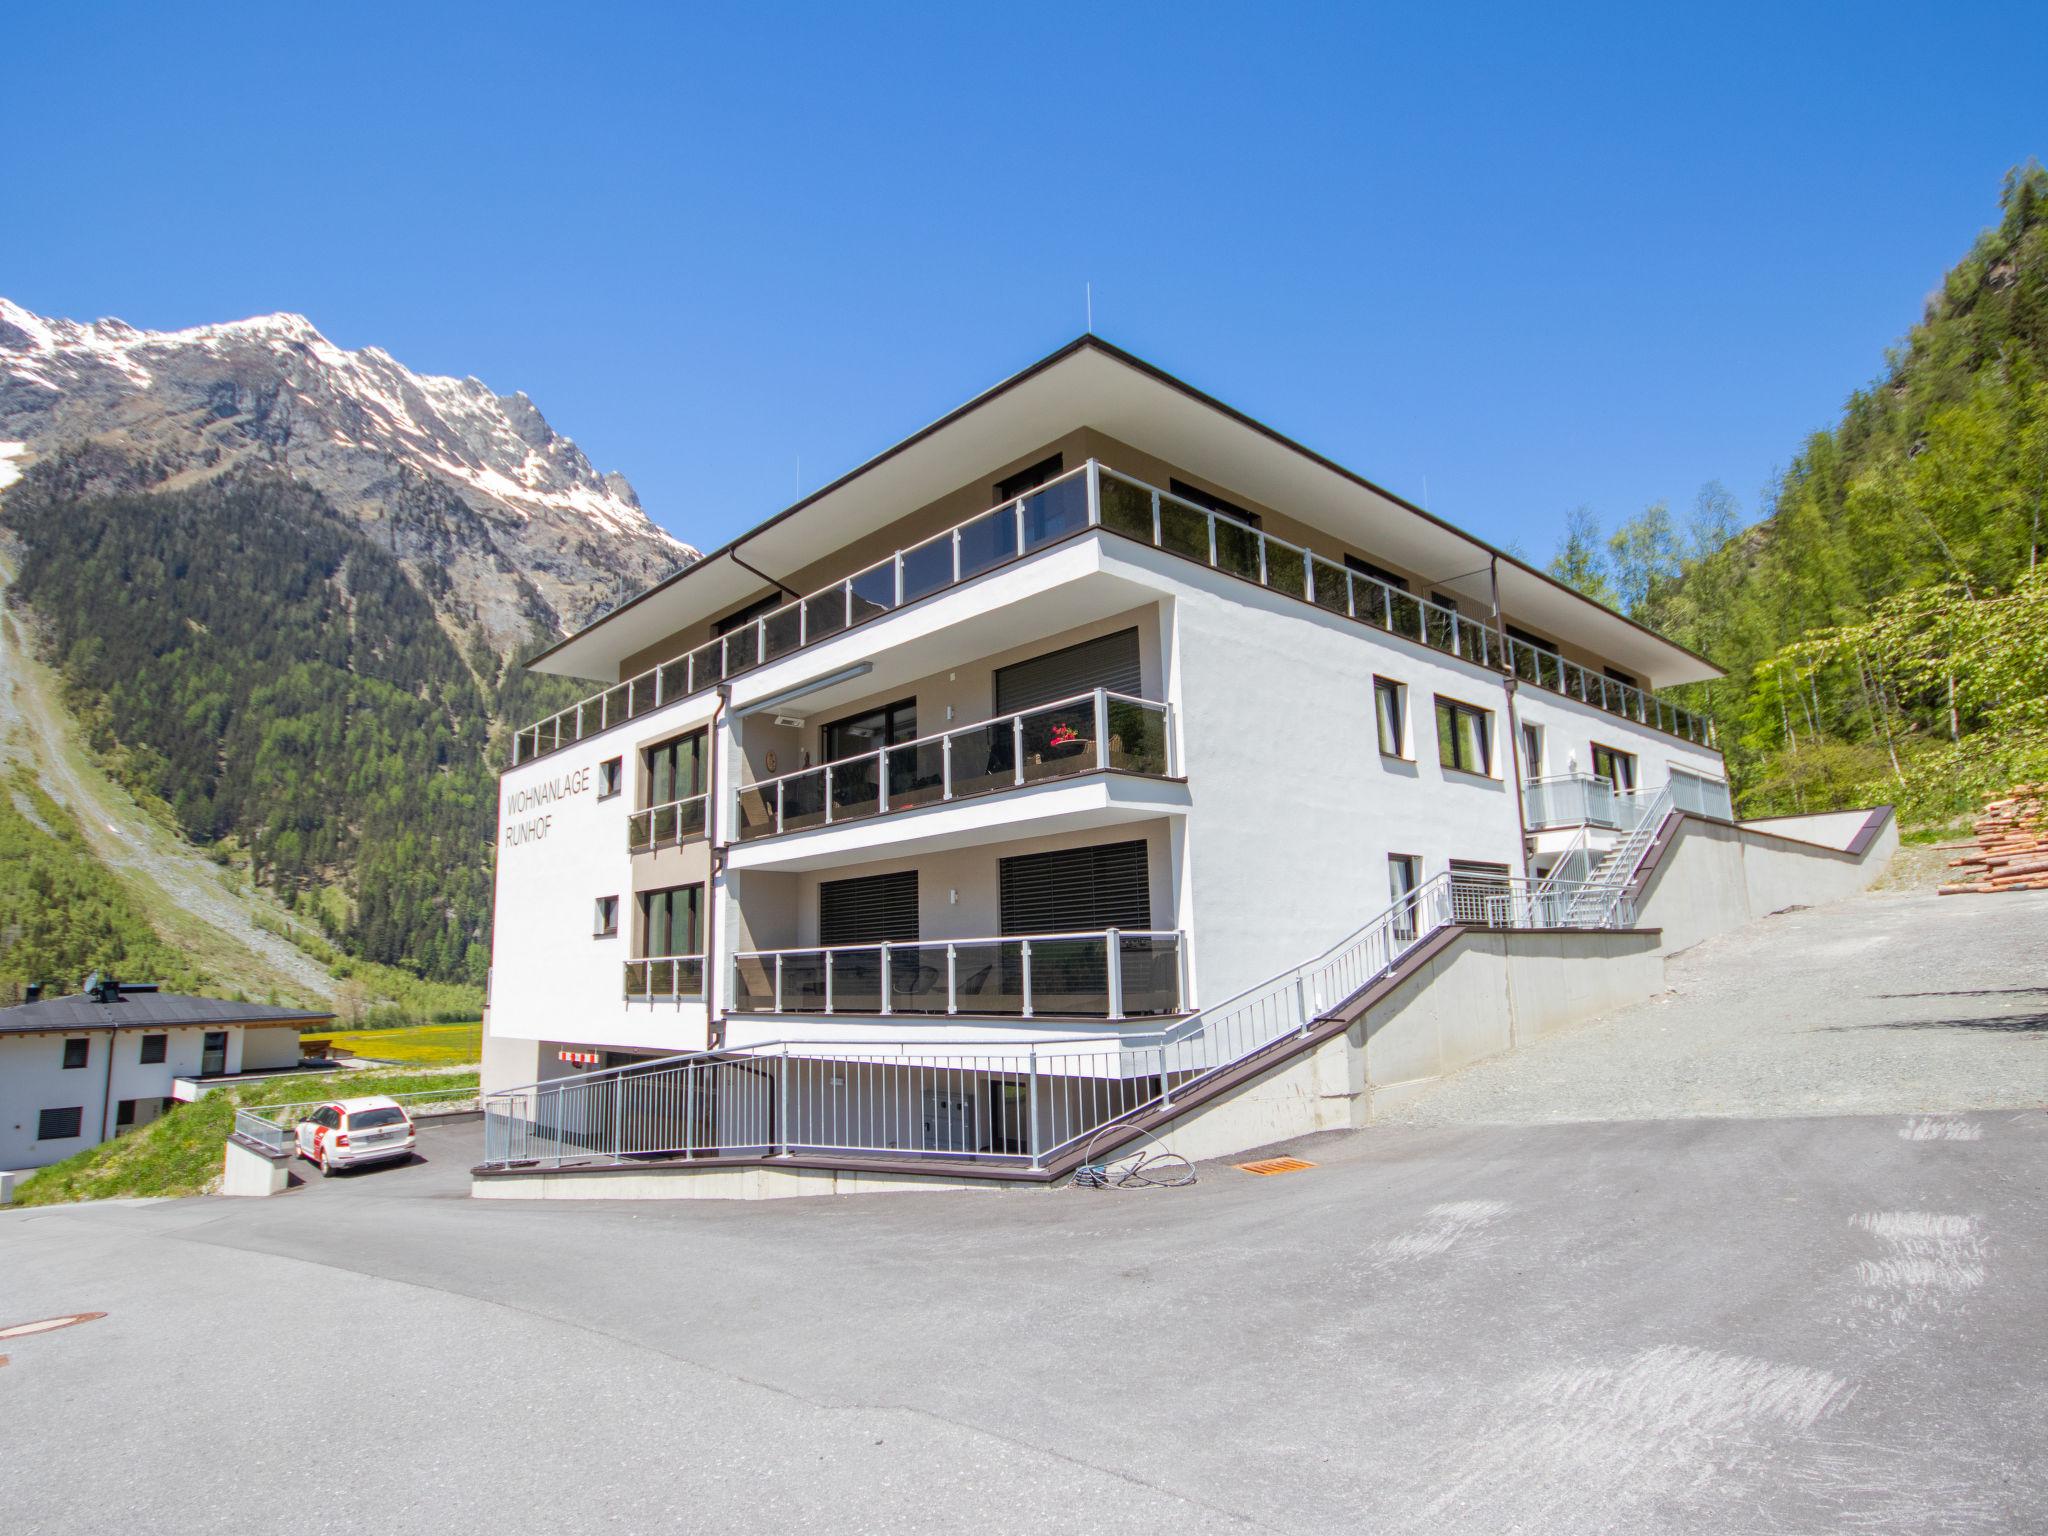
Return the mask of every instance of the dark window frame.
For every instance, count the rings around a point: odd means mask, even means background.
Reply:
[[[1594,777],[1604,779],[1618,792],[1631,792],[1639,786],[1639,754],[1596,742],[1591,742],[1592,770]],[[1612,769],[1617,764],[1625,766],[1622,776],[1628,782],[1618,783]],[[1610,766],[1606,772],[1602,770],[1603,753],[1608,760]]]
[[[1514,624],[1504,624],[1504,632],[1508,639],[1556,657],[1561,655],[1560,649],[1557,643],[1537,635]]]
[[[708,785],[708,730],[702,726],[682,731],[639,749],[642,777],[642,809],[693,798],[705,792]],[[676,779],[683,760],[680,748],[694,740],[699,744],[690,760],[693,766],[692,788],[681,791]],[[656,759],[665,756],[674,760],[667,766],[670,792],[665,798],[656,794],[655,785],[660,775]]]
[[[617,797],[623,790],[623,756],[616,756],[599,761],[597,768],[596,800],[603,801]]]
[[[1494,767],[1498,754],[1494,725],[1494,711],[1451,696],[1436,694],[1435,699],[1440,767],[1474,777],[1498,779]],[[1457,715],[1462,713],[1478,718],[1482,726],[1481,742],[1485,760],[1481,767],[1474,768],[1453,759],[1462,756],[1462,737],[1457,729]],[[1449,738],[1453,749],[1450,759],[1444,756],[1445,733],[1445,713],[1451,711]]]
[[[1414,761],[1409,746],[1408,685],[1395,679],[1375,674],[1373,681],[1373,704],[1376,735],[1381,755],[1405,762]],[[1387,722],[1381,711],[1380,698],[1383,693],[1391,694],[1394,702],[1392,728],[1396,740],[1390,749],[1385,739]]]
[[[790,599],[787,594],[778,591],[754,600],[712,623],[712,638],[721,637],[750,624],[784,605]]]
[[[84,1069],[90,1065],[90,1036],[66,1038],[63,1044],[62,1066],[64,1070]]]
[[[39,1109],[37,1142],[83,1138],[83,1106]],[[63,1129],[68,1124],[70,1129]]]
[[[1262,515],[1240,505],[1217,493],[1193,484],[1178,477],[1170,477],[1168,490],[1173,496],[1208,510],[1236,520],[1255,530],[1262,530]]]
[[[913,695],[850,713],[825,723],[819,727],[820,763],[829,763],[867,754],[917,739],[917,697]],[[875,745],[853,752],[839,752],[834,750],[834,735],[876,716],[882,717],[880,735]]]
[[[1345,566],[1354,573],[1364,575],[1400,592],[1410,593],[1410,580],[1361,556],[1347,553],[1343,558]]]
[[[920,871],[912,869],[820,881],[817,890],[818,938],[820,947],[922,943]]]
[[[167,1033],[151,1033],[141,1036],[138,1058],[139,1064],[161,1064],[167,1061]]]
[[[636,892],[638,925],[636,936],[639,952],[633,959],[696,958],[702,956],[705,933],[704,922],[704,886],[699,882]],[[676,911],[675,896],[688,895],[687,907],[690,938],[696,948],[673,949]],[[656,952],[653,947],[655,916],[659,897],[671,898],[666,905],[669,948]]]
[[[593,937],[599,939],[614,938],[618,937],[618,918],[620,899],[616,894],[595,897],[593,920]]]
[[[992,488],[991,508],[1016,500],[1057,478],[1064,473],[1063,453],[1057,451],[996,481]]]

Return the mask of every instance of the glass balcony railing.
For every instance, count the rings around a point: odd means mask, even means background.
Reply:
[[[1180,935],[1175,931],[1145,932],[1114,930],[746,952],[735,955],[731,1011],[738,1013],[911,1015],[1048,1016],[1114,1019],[1168,1015],[1184,1011]]]
[[[631,853],[647,852],[666,846],[676,846],[705,837],[707,795],[698,795],[635,812],[628,817],[628,846]]]
[[[594,695],[513,735],[513,762],[523,764],[940,592],[1093,527],[1104,528],[1371,626],[1705,746],[1715,741],[1711,721],[1548,651],[1498,634],[1490,623],[1391,586],[1341,563],[1092,462],[807,597],[793,600],[748,624]]]
[[[640,1002],[700,1000],[704,997],[704,960],[701,955],[640,958],[624,961],[623,998],[629,1002]]]
[[[1572,774],[1531,779],[1524,788],[1524,821],[1530,830],[1582,825],[1630,832],[1640,821],[1647,806],[1662,792],[1662,788],[1619,790],[1608,779],[1594,775]],[[1729,786],[1724,782],[1674,769],[1668,778],[1674,807],[1727,821],[1734,818]]]
[[[1168,706],[1099,689],[1065,700],[746,785],[739,791],[739,840],[745,841],[915,809],[952,800],[1104,770],[1164,777],[1172,773]]]

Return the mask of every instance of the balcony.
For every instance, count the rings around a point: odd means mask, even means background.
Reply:
[[[614,685],[514,735],[514,765],[551,753],[963,583],[1092,528],[1108,530],[1406,639],[1703,745],[1714,744],[1712,722],[1540,649],[1502,637],[1487,623],[1409,593],[1213,510],[1188,502],[1091,460],[1045,485],[893,555],[838,583],[782,606],[704,645]]]
[[[1178,1014],[1183,1011],[1182,944],[1177,931],[1108,931],[744,952],[736,955],[730,1011],[756,1014],[1053,1017],[1113,1020]]]
[[[739,837],[742,842],[915,809],[1104,770],[1164,778],[1172,774],[1169,706],[1099,689],[1069,699],[742,786]]]
[[[701,1001],[704,996],[704,959],[702,955],[639,958],[624,961],[623,999],[628,1002],[668,1002]]]
[[[706,795],[701,794],[632,813],[628,819],[628,850],[632,853],[644,853],[701,839],[706,835]]]
[[[1524,822],[1530,831],[1581,825],[1627,832],[1638,824],[1648,804],[1662,791],[1647,789],[1619,790],[1606,778],[1581,773],[1531,779],[1524,788]],[[1734,819],[1729,788],[1725,783],[1673,769],[1669,782],[1674,808],[1725,820]]]

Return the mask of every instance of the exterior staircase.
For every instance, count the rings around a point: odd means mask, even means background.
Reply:
[[[1640,807],[1637,819],[1621,840],[1597,862],[1585,882],[1572,890],[1563,907],[1565,926],[1607,926],[1622,903],[1645,858],[1673,808],[1673,793],[1668,785]]]

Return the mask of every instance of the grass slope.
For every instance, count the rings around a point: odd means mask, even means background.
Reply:
[[[15,1192],[16,1205],[45,1205],[106,1198],[187,1196],[206,1192],[221,1174],[224,1147],[238,1106],[301,1103],[320,1094],[358,1096],[379,1093],[404,1093],[477,1086],[476,1072],[363,1071],[314,1079],[294,1076],[212,1094],[195,1103],[181,1105],[138,1131],[84,1151],[32,1174]]]

